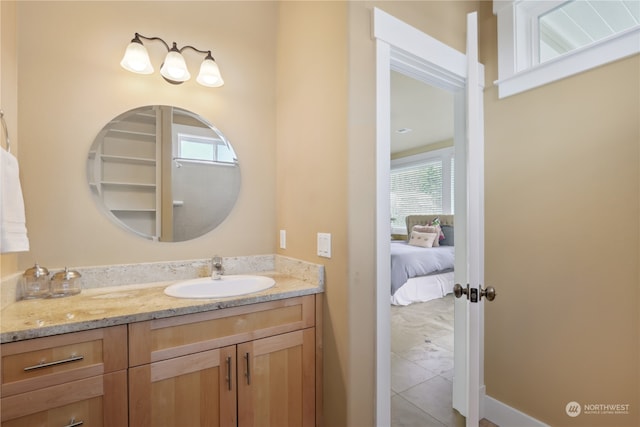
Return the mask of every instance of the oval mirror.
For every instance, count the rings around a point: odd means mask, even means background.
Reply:
[[[240,187],[240,172],[238,160],[230,143],[220,131],[196,114],[173,106],[153,105],[130,110],[113,119],[100,131],[90,149],[87,164],[88,183],[94,199],[99,207],[114,223],[139,236],[156,241],[171,242],[190,240],[211,231],[227,217],[236,202]]]

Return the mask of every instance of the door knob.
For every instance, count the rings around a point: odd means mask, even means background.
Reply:
[[[464,288],[459,284],[455,284],[453,290],[454,290],[454,294],[456,298],[460,298],[463,295],[467,295],[467,299],[468,298],[469,292],[469,285],[467,284],[466,288]]]
[[[470,289],[470,287],[467,283],[466,288],[459,284],[455,284],[453,289],[455,297],[458,298],[462,297],[462,295],[466,295],[468,300],[469,298],[472,302],[476,302],[484,297],[489,301],[493,301],[497,294],[494,288],[490,286],[483,290],[480,285],[480,297],[478,298],[478,294],[476,289]]]
[[[490,286],[485,289],[481,289],[481,298],[484,297],[489,301],[493,301],[495,298],[497,294],[494,288]]]

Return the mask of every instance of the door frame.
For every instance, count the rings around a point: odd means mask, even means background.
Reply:
[[[466,106],[467,62],[466,55],[379,9],[373,8],[373,33],[376,45],[376,258],[376,426],[390,425],[391,380],[390,375],[390,306],[388,284],[390,273],[390,252],[389,235],[390,213],[389,201],[390,149],[390,71],[395,70],[424,82],[452,92],[454,96],[454,135],[455,161],[458,166],[467,164]],[[453,407],[466,416],[467,414],[469,387],[467,350],[468,332],[467,324],[468,304],[466,300],[456,298],[454,326],[454,374]],[[455,279],[457,283],[467,283],[467,261],[469,256],[466,245],[467,227],[467,168],[456,167],[456,189],[455,193],[456,219]],[[483,350],[480,346],[479,353],[471,359],[477,360],[479,387],[478,396],[483,395],[484,381],[482,369],[483,363]],[[484,67],[478,63],[479,80],[477,90],[481,91],[484,80]],[[477,325],[479,343],[483,342],[483,324]],[[471,381],[474,386],[478,381]]]

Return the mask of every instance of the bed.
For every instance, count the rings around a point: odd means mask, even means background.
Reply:
[[[408,235],[406,240],[391,242],[391,304],[396,305],[408,305],[415,302],[424,302],[443,297],[448,294],[453,292],[454,280],[454,249],[453,242],[454,238],[453,215],[411,215],[406,218]],[[411,232],[415,226],[424,226],[432,223],[438,217],[444,238],[438,242],[438,246],[427,247],[417,246],[415,240],[410,243]]]

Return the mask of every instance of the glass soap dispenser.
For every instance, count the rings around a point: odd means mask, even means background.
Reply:
[[[81,290],[81,274],[76,271],[70,271],[66,266],[64,271],[56,272],[51,279],[51,297],[61,297],[78,294]]]
[[[45,298],[50,295],[50,289],[49,272],[47,268],[39,266],[37,262],[34,266],[28,269],[23,273],[22,282],[22,295],[24,299]]]

